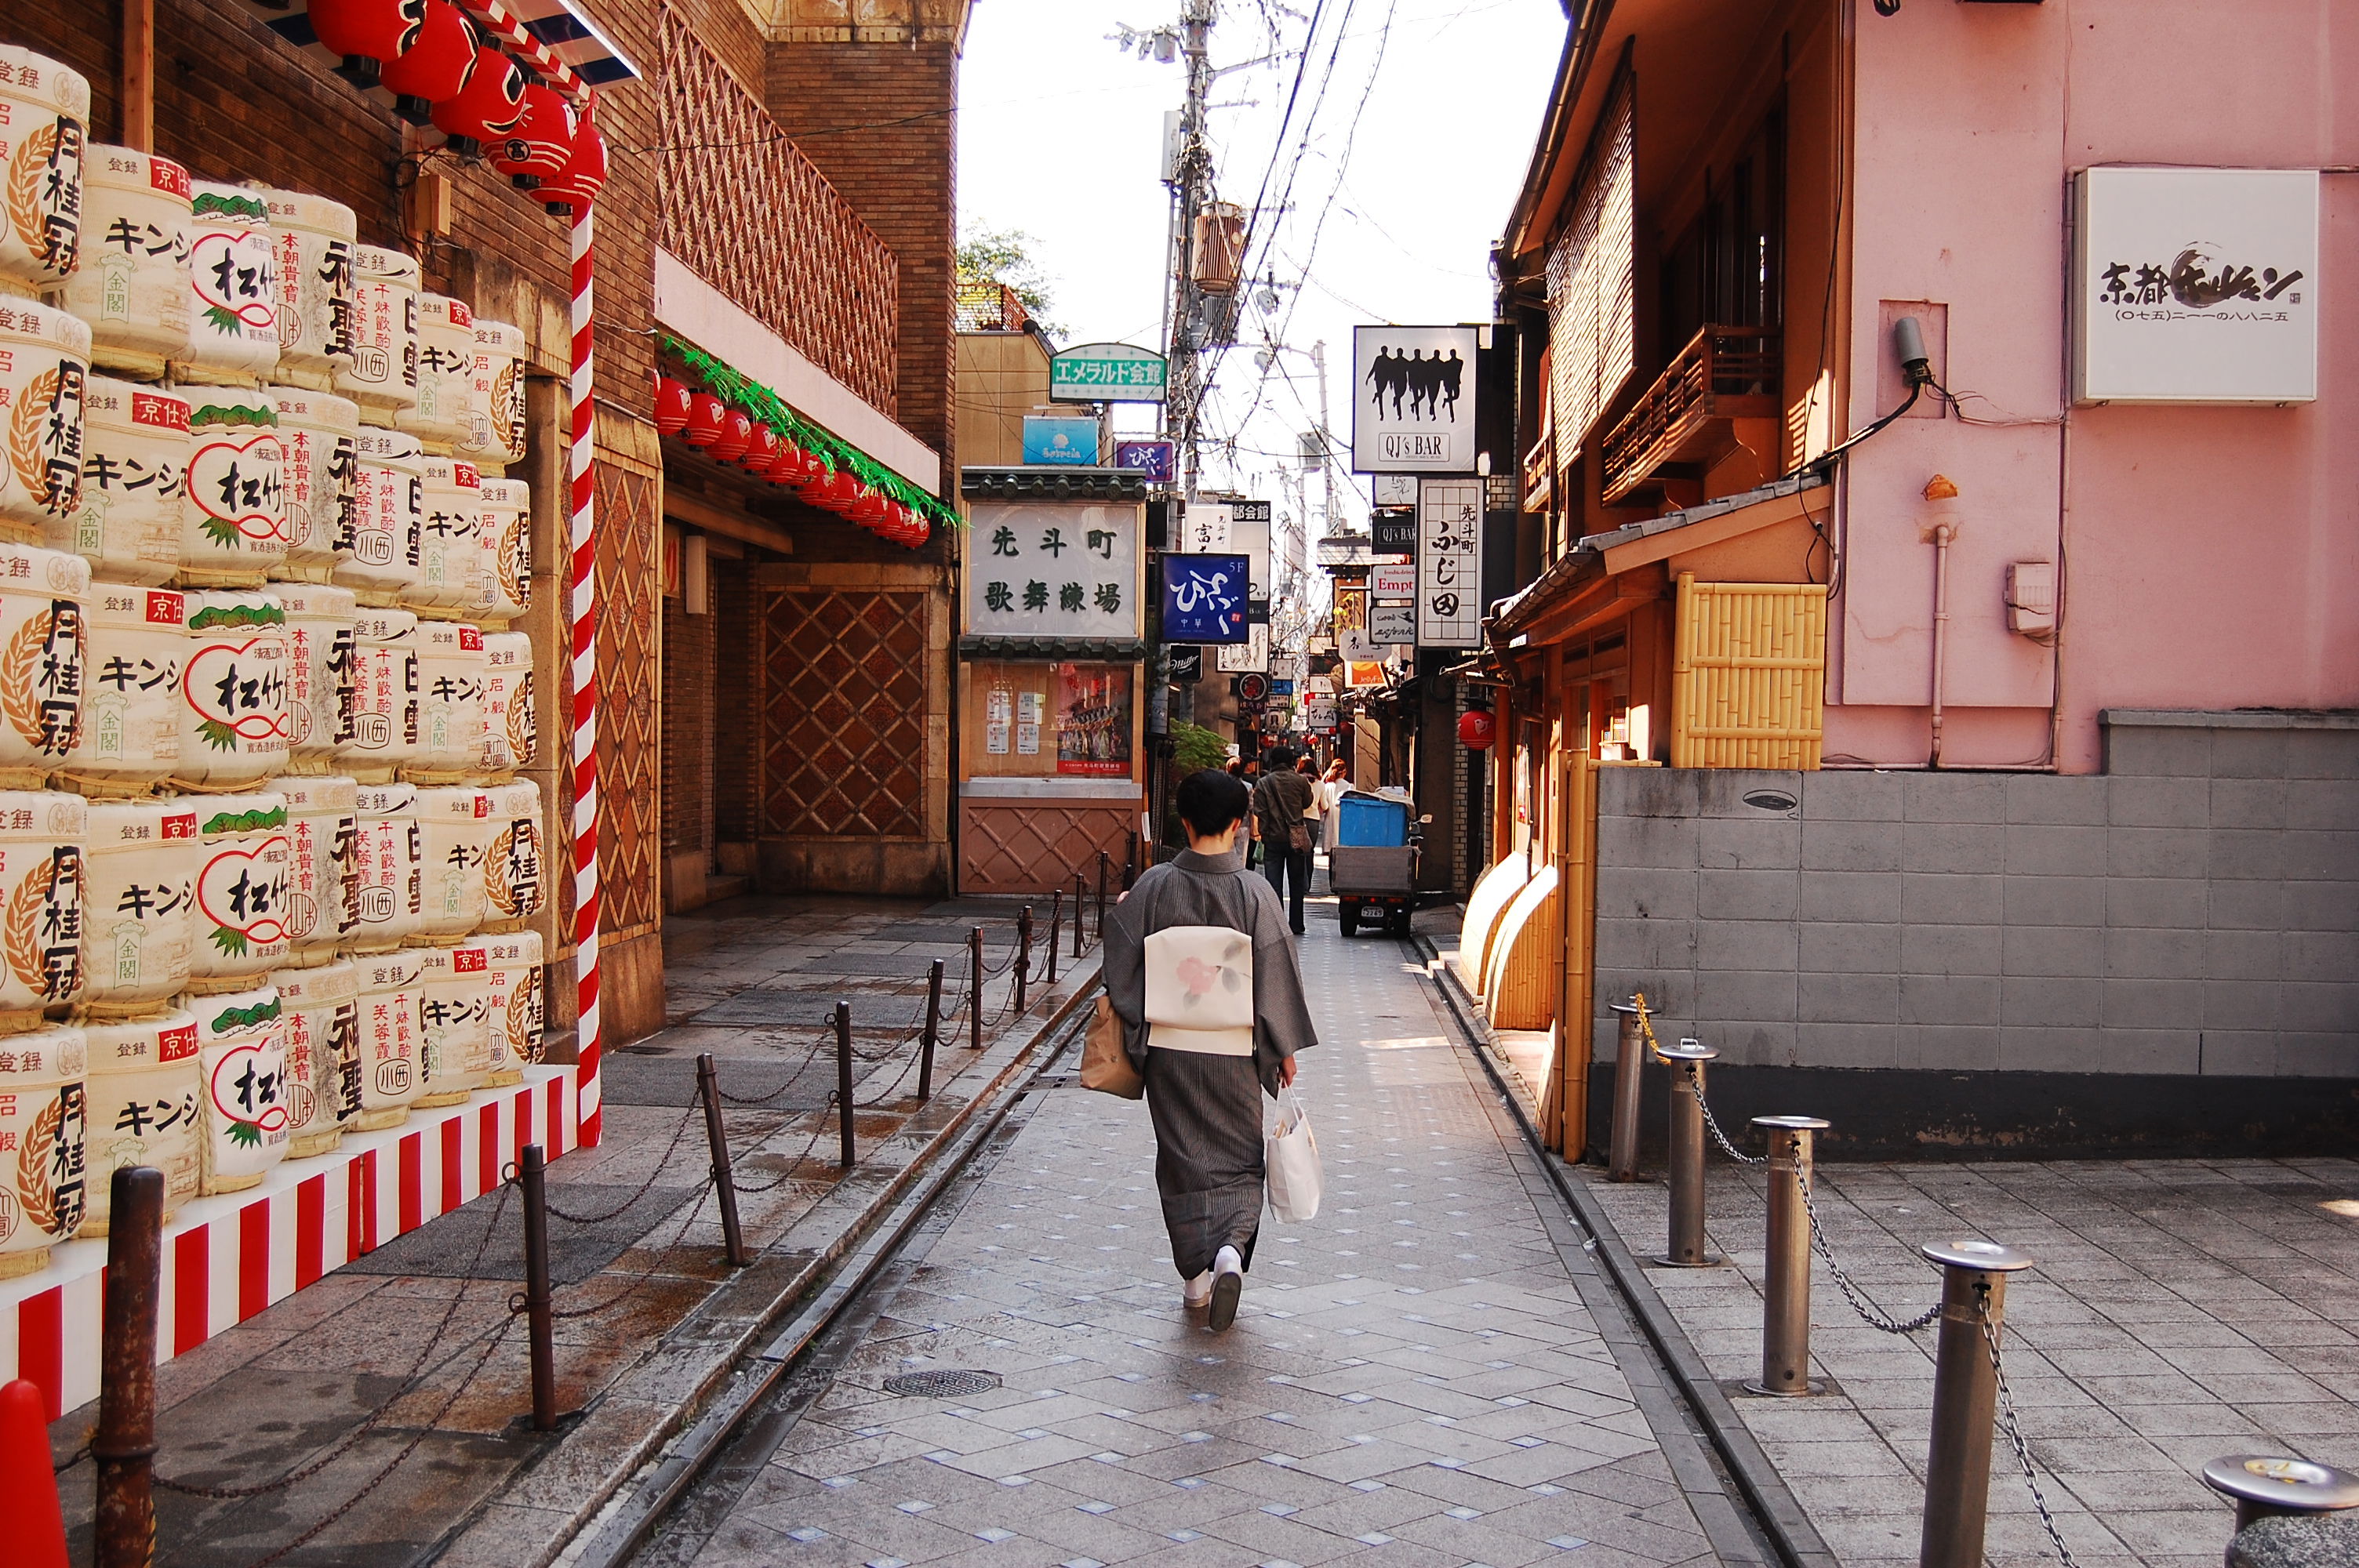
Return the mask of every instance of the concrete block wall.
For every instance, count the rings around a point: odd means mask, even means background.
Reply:
[[[2096,775],[1612,769],[1600,775],[1596,1059],[1611,1062],[1616,1033],[1606,1003],[1645,989],[1665,1035],[1695,1034],[1737,1067],[2217,1078],[2359,1080],[2359,716],[2109,712],[2106,773]]]

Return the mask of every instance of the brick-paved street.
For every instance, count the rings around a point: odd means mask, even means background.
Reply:
[[[1303,1058],[1302,1081],[1331,1184],[1324,1211],[1304,1226],[1266,1225],[1236,1326],[1218,1336],[1182,1314],[1151,1181],[1153,1144],[1144,1107],[1059,1087],[1027,1125],[694,1561],[701,1564],[1111,1563],[1157,1556],[1176,1563],[1572,1564],[1593,1568],[1720,1561],[1672,1473],[1693,1451],[1665,1454],[1642,1404],[1667,1409],[1637,1362],[1638,1398],[1615,1353],[1629,1329],[1593,1319],[1572,1271],[1588,1266],[1557,1198],[1539,1182],[1477,1064],[1448,1044],[1402,946],[1386,938],[1342,939],[1332,914],[1316,909],[1302,950],[1322,1045]],[[1004,1386],[966,1399],[899,1398],[882,1390],[886,1378],[928,1368],[995,1372]]]

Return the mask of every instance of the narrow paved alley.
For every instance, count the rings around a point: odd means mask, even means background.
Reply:
[[[1183,1564],[1520,1565],[1559,1560],[1590,1568],[1753,1560],[1757,1556],[1635,1345],[1478,1064],[1449,1044],[1407,946],[1388,938],[1342,938],[1331,906],[1313,914],[1302,957],[1322,1044],[1303,1057],[1301,1082],[1328,1172],[1326,1206],[1313,1223],[1266,1226],[1236,1326],[1219,1336],[1182,1311],[1152,1186],[1153,1146],[1145,1108],[1087,1093],[1068,1080],[1045,1093],[825,1384],[759,1466],[741,1461],[734,1499],[707,1499],[639,1561],[701,1564],[1116,1563],[1155,1556]],[[890,1379],[944,1371],[981,1374],[948,1398],[896,1395]]]

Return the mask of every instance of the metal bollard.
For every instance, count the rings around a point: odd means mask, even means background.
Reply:
[[[925,1027],[921,1041],[919,1081],[917,1098],[921,1104],[929,1100],[934,1054],[939,1036],[941,994],[945,972],[945,962],[939,958],[931,961]]]
[[[1705,1226],[1705,1135],[1701,1100],[1703,1064],[1717,1058],[1718,1052],[1692,1039],[1681,1039],[1676,1047],[1661,1049],[1661,1054],[1672,1065],[1669,1130],[1669,1239],[1668,1253],[1658,1261],[1670,1267],[1708,1267],[1721,1260],[1709,1255]]]
[[[1646,1045],[1638,1022],[1638,1001],[1635,995],[1632,1002],[1609,1004],[1617,1016],[1618,1040],[1609,1149],[1609,1179],[1618,1183],[1629,1183],[1637,1179],[1640,1138],[1639,1120]]]
[[[984,982],[984,928],[979,925],[973,928],[970,936],[971,968],[971,986],[968,1002],[971,1050],[981,1051],[983,1044],[983,1012]]]
[[[94,1556],[95,1568],[148,1568],[156,1543],[152,1474],[155,1445],[155,1365],[160,1297],[161,1237],[166,1189],[161,1171],[136,1166],[115,1169],[111,1179],[107,1265],[103,1295],[102,1357],[99,1418],[90,1444],[96,1469]]]
[[[1095,933],[1098,939],[1103,940],[1111,860],[1109,853],[1102,849],[1098,852],[1098,876],[1097,880]]]
[[[1768,1173],[1762,1367],[1760,1381],[1745,1385],[1754,1392],[1786,1397],[1805,1396],[1814,1391],[1810,1380],[1810,1222],[1804,1195],[1812,1175],[1814,1133],[1831,1127],[1827,1120],[1804,1116],[1777,1115],[1752,1118],[1752,1124],[1767,1131]]]
[[[1085,881],[1082,871],[1076,870],[1073,874],[1074,916],[1071,957],[1077,960],[1083,956],[1085,917],[1084,914]]]
[[[851,1016],[848,1003],[840,1000],[835,1007],[834,1020],[837,1048],[839,1121],[842,1165],[849,1171],[855,1162],[853,1049]]]
[[[1921,1254],[1944,1271],[1919,1560],[1920,1568],[1983,1568],[1997,1386],[1991,1341],[1985,1338],[1985,1316],[1993,1336],[2002,1329],[2006,1276],[2032,1266],[2029,1254],[1987,1240],[1970,1239],[1920,1248]]]
[[[1057,981],[1057,969],[1061,934],[1063,892],[1061,887],[1052,890],[1052,912],[1045,949],[1047,964],[1045,982],[1052,987]]]
[[[2289,1456],[2260,1455],[2230,1455],[2209,1462],[2201,1472],[2205,1483],[2234,1501],[2236,1530],[2240,1530],[2263,1518],[2359,1509],[2359,1475]]]
[[[519,1152],[518,1173],[523,1204],[525,1287],[521,1299],[527,1322],[534,1431],[554,1431],[559,1418],[554,1375],[552,1294],[548,1239],[544,1149],[538,1144],[526,1144]]]
[[[723,1115],[716,1059],[710,1052],[697,1056],[697,1080],[704,1111],[712,1170],[723,1232],[725,1261],[733,1268],[745,1267],[754,1260],[744,1246]]]
[[[1120,885],[1121,891],[1126,893],[1135,885],[1138,872],[1139,847],[1138,834],[1133,832],[1128,838],[1125,853],[1125,860]]]
[[[1026,1011],[1030,966],[1030,948],[1033,932],[1032,907],[1027,904],[1021,907],[1017,924],[1018,942],[1014,962],[1013,995],[1015,1011],[1019,1014]]]

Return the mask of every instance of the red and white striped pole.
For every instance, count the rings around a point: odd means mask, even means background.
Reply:
[[[573,833],[580,1138],[585,1147],[600,1143],[603,1125],[599,1076],[601,1047],[598,950],[601,913],[598,843],[596,609],[592,397],[593,207],[586,202],[576,205],[571,232],[571,441],[569,470],[571,569],[569,607],[572,694],[571,759],[574,777]]]

